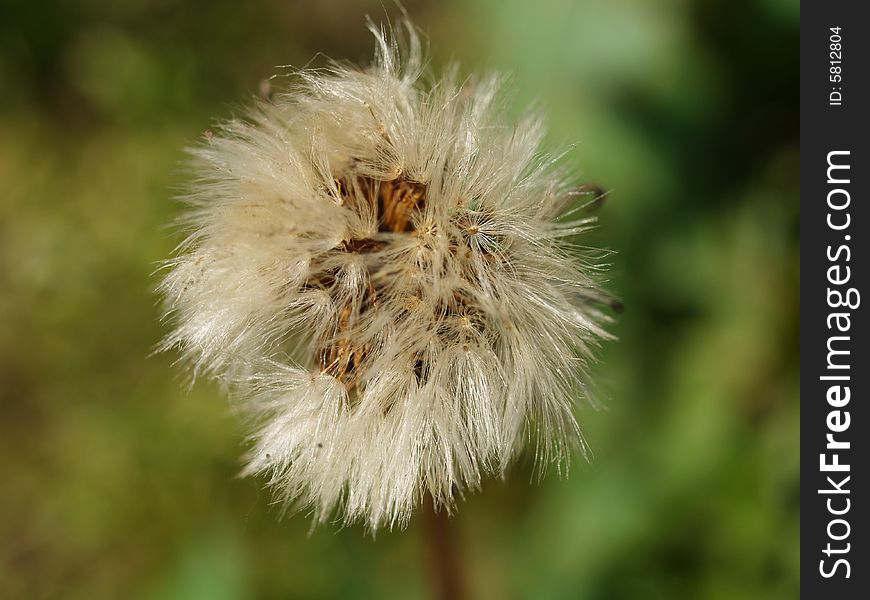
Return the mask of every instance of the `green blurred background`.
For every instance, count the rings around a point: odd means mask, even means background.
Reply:
[[[567,480],[553,475],[534,485],[530,461],[518,464],[507,481],[492,480],[462,503],[453,524],[466,585],[474,598],[791,598],[798,595],[799,526],[798,247],[798,0],[617,0],[580,2],[569,0],[406,1],[407,11],[429,37],[435,67],[458,58],[466,70],[493,67],[513,72],[519,109],[533,102],[549,115],[553,144],[578,143],[570,157],[588,178],[612,190],[591,243],[617,249],[610,285],[627,307],[613,329],[621,341],[605,346],[595,373],[604,409],[580,406],[577,414],[596,456],[589,464],[578,457]],[[237,112],[280,65],[322,64],[315,53],[366,62],[374,49],[363,16],[392,20],[400,11],[377,1],[331,2],[127,0],[3,1],[0,5],[0,540],[0,598],[431,598],[429,552],[420,517],[406,530],[368,538],[361,528],[323,527],[308,537],[309,522],[302,514],[281,520],[260,480],[236,479],[244,434],[217,386],[201,381],[188,391],[172,355],[148,356],[166,329],[158,320],[153,271],[179,239],[166,225],[180,211],[173,199],[184,149],[214,122]]]

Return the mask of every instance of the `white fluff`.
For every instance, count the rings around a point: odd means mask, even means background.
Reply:
[[[484,474],[501,474],[531,440],[540,466],[567,463],[570,442],[581,442],[571,402],[586,393],[586,366],[592,345],[605,336],[595,267],[574,243],[593,220],[564,214],[577,200],[576,188],[556,165],[558,158],[541,152],[542,126],[537,118],[506,124],[498,76],[459,81],[455,67],[438,80],[424,84],[420,41],[410,26],[404,52],[391,37],[371,27],[377,41],[376,63],[364,70],[333,63],[328,69],[300,71],[293,89],[256,105],[244,119],[228,121],[193,151],[196,178],[187,197],[189,235],[167,267],[162,289],[173,328],[162,349],[177,348],[194,370],[228,384],[241,410],[253,420],[252,447],[244,473],[265,473],[283,501],[312,509],[317,523],[338,512],[346,523],[362,519],[372,529],[405,524],[426,492],[449,511],[463,490],[479,487]]]

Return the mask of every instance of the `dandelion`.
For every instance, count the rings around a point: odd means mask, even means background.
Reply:
[[[192,151],[195,178],[186,197],[188,236],[170,261],[161,288],[173,328],[161,349],[177,348],[196,374],[215,378],[231,390],[236,407],[250,418],[253,434],[244,474],[264,474],[285,505],[310,509],[317,523],[337,513],[346,522],[363,521],[372,529],[406,525],[416,505],[428,494],[436,505],[450,510],[465,490],[478,488],[485,475],[501,475],[526,446],[533,445],[538,465],[566,465],[573,445],[584,446],[572,411],[573,399],[587,394],[587,367],[598,340],[606,337],[596,257],[576,244],[594,220],[576,208],[578,191],[557,157],[541,151],[543,128],[537,117],[506,124],[502,79],[497,75],[460,81],[456,67],[428,84],[419,38],[409,25],[404,45],[371,25],[377,44],[376,61],[364,71],[337,62],[322,70],[301,70],[292,88],[260,102],[243,118],[226,122]]]

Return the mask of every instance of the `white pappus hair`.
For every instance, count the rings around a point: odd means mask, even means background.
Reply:
[[[196,373],[215,378],[231,389],[234,405],[252,419],[251,447],[244,474],[265,474],[285,505],[311,509],[316,523],[337,513],[345,522],[364,521],[370,529],[406,525],[415,506],[429,493],[437,506],[451,510],[457,495],[480,486],[483,475],[502,473],[523,448],[533,443],[538,466],[567,463],[572,442],[584,447],[572,412],[573,399],[587,395],[587,366],[606,320],[596,261],[602,257],[575,244],[594,219],[576,208],[578,189],[553,156],[541,151],[543,128],[537,117],[506,124],[501,80],[497,75],[460,81],[455,67],[426,84],[420,41],[408,23],[405,45],[370,25],[377,41],[376,62],[364,70],[334,62],[326,69],[298,71],[294,86],[212,132],[192,152],[195,177],[185,198],[189,207],[182,219],[189,234],[167,266],[161,289],[173,329],[160,348],[176,348]]]

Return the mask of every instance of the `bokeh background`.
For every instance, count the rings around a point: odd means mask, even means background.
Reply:
[[[473,598],[792,598],[798,595],[799,530],[798,243],[798,1],[794,0],[446,0],[406,0],[406,9],[429,38],[435,67],[455,58],[468,70],[491,66],[514,73],[517,112],[532,102],[549,115],[553,144],[577,143],[569,159],[611,192],[591,243],[615,249],[610,284],[627,306],[613,330],[621,340],[604,347],[595,373],[604,409],[581,405],[577,415],[596,456],[588,463],[578,456],[567,480],[553,474],[536,485],[529,460],[518,464],[507,481],[491,480],[462,503],[452,525],[465,584]],[[376,1],[282,2],[278,0],[194,2],[170,0],[3,1],[0,7],[0,595],[4,598],[240,599],[245,598],[432,598],[430,552],[419,517],[408,529],[368,538],[360,527],[324,527],[311,534],[304,515],[281,519],[261,481],[236,478],[245,436],[219,388],[202,381],[189,390],[171,355],[148,356],[166,329],[158,320],[153,271],[179,239],[171,229],[183,150],[216,121],[236,113],[280,65],[323,64],[317,53],[364,63],[373,53],[363,16],[390,21],[401,13]]]

